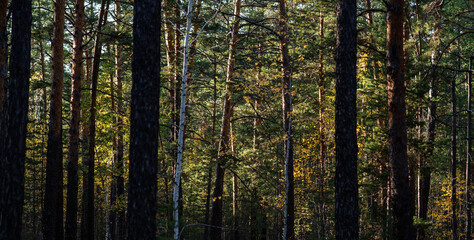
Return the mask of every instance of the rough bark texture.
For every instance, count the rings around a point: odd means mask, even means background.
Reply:
[[[8,96],[6,100],[6,106],[3,117],[3,124],[0,128],[0,174],[1,178],[0,199],[0,239],[21,239],[22,216],[24,193],[24,168],[26,149],[27,115],[28,111],[28,99],[30,68],[30,59],[31,25],[32,19],[31,4],[31,0],[12,0],[10,8],[12,16],[11,50],[10,61],[10,74],[8,92]]]
[[[8,0],[1,0],[0,3],[0,125],[2,124],[2,120],[1,116],[3,115],[4,104],[4,100],[6,91],[5,89],[5,85],[7,78],[7,43],[8,41],[6,29],[7,17],[7,12]]]
[[[58,0],[54,2],[54,18],[52,48],[52,72],[51,89],[50,110],[48,136],[46,175],[45,195],[43,213],[43,238],[52,240],[59,239],[63,239],[63,162],[62,129],[62,107],[63,85],[63,77],[64,73],[63,66],[63,53],[65,0]]]
[[[92,69],[90,99],[89,124],[88,129],[87,162],[85,162],[84,180],[83,187],[83,195],[82,200],[83,204],[81,230],[81,240],[94,240],[94,185],[95,153],[96,117],[97,86],[102,46],[100,36],[101,30],[107,18],[108,0],[102,0],[101,3],[97,28],[94,45],[94,53],[92,67]]]
[[[157,168],[159,104],[160,72],[160,30],[161,26],[160,1],[150,0],[137,0],[134,4],[132,76],[131,124],[130,143],[130,176],[128,204],[128,240],[137,240],[155,239],[156,229],[156,218]]]
[[[72,88],[71,92],[69,142],[68,152],[67,177],[67,200],[65,236],[65,240],[73,240],[77,239],[77,222],[78,200],[78,169],[79,147],[80,117],[81,92],[83,73],[83,48],[82,44],[83,40],[84,12],[84,0],[76,0],[75,7],[75,15],[73,47],[72,80]]]
[[[356,22],[356,0],[337,0],[337,44],[335,60],[336,62],[336,115],[335,119],[336,161],[336,174],[335,178],[336,198],[336,217],[335,221],[336,239],[358,239],[359,221],[357,168],[357,143],[356,128],[357,124],[356,119],[356,91],[357,87],[356,72],[357,53],[356,46],[357,37]]]
[[[471,132],[472,128],[472,116],[471,99],[472,93],[471,89],[472,79],[472,73],[473,72],[469,71],[468,76],[468,108],[467,137],[467,146],[466,169],[466,240],[471,240],[471,227],[472,223],[471,214],[471,206],[472,206],[470,193],[471,191],[470,180],[471,176],[470,175],[471,170],[472,154],[472,143],[471,136],[472,138]],[[473,58],[471,56],[470,60],[469,69],[470,71],[472,68],[472,62]]]
[[[404,0],[388,0],[387,5],[387,70],[388,96],[388,117],[389,139],[389,158],[391,170],[391,176],[390,199],[393,216],[393,233],[394,239],[414,239],[413,228],[413,220],[410,214],[411,202],[408,174],[407,147],[406,108],[405,97],[406,88],[403,70],[404,63],[403,40],[403,36]]]
[[[235,61],[235,55],[237,47],[239,26],[240,28],[239,18],[235,17],[232,27],[231,39],[229,49],[228,64],[226,80],[226,89],[224,99],[224,105],[219,144],[218,157],[216,164],[216,172],[214,190],[212,197],[212,208],[210,224],[212,226],[210,230],[210,240],[217,240],[221,239],[221,228],[223,225],[222,217],[223,213],[223,194],[224,172],[224,167],[228,158],[227,154],[230,147],[230,120],[232,113],[232,101],[233,85]],[[239,16],[240,16],[241,0],[234,0],[234,16]]]
[[[279,0],[278,4],[279,10],[279,46],[282,77],[282,103],[284,139],[285,177],[285,196],[284,219],[284,228],[283,239],[295,239],[294,230],[294,186],[293,163],[293,139],[291,125],[291,113],[292,109],[291,94],[291,84],[290,57],[288,51],[288,42],[289,33],[287,23],[288,19],[286,5],[286,0]]]

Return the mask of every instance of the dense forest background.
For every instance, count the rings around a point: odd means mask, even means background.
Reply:
[[[163,0],[157,26],[161,34],[155,33],[160,51],[142,51],[140,56],[155,55],[160,57],[159,87],[154,86],[159,114],[154,120],[159,124],[158,135],[156,215],[158,239],[176,239],[176,226],[182,239],[263,239],[336,239],[336,207],[336,92],[337,4],[335,0],[223,0],[199,0],[191,2],[180,0]],[[123,239],[126,235],[128,198],[130,189],[129,172],[131,142],[132,60],[134,45],[133,1],[87,0],[63,1],[32,0],[31,50],[21,237],[26,239]],[[406,210],[412,217],[417,239],[470,239],[471,193],[470,147],[471,131],[470,81],[468,77],[474,54],[474,2],[469,0],[404,1],[403,12],[403,72],[406,89],[406,137],[410,201]],[[387,15],[389,3],[379,0],[365,0],[356,2],[357,57],[356,128],[357,137],[358,225],[360,239],[394,239],[394,219],[390,201],[389,127],[387,81]],[[13,46],[12,24],[15,14],[12,1],[0,0],[1,62],[6,61]],[[6,71],[2,70],[0,103],[10,95]],[[2,148],[2,156],[14,150]],[[0,225],[8,221],[3,214]],[[182,97],[182,86],[187,94]]]

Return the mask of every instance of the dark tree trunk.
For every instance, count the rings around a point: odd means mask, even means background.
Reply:
[[[59,0],[54,2],[54,19],[52,49],[52,76],[49,125],[48,136],[46,179],[44,204],[43,215],[43,238],[53,240],[58,239],[63,239],[63,161],[62,128],[62,107],[63,85],[63,74],[64,76],[63,63],[64,20],[65,8],[65,0]]]
[[[407,147],[406,105],[405,100],[405,93],[406,89],[404,75],[404,67],[403,36],[404,0],[388,0],[387,5],[387,71],[388,93],[388,117],[389,139],[389,158],[391,169],[391,176],[390,199],[393,215],[393,229],[394,239],[404,239],[409,240],[414,239],[413,226],[413,220],[409,209],[411,209],[411,201],[408,174]]]
[[[451,83],[451,99],[452,121],[451,147],[451,152],[452,170],[451,168],[452,177],[451,188],[452,186],[451,193],[452,217],[452,240],[458,240],[457,225],[457,217],[456,215],[457,205],[456,180],[457,182],[456,176],[457,160],[456,162],[457,151],[457,147],[456,149],[457,142],[456,138],[457,134],[457,121],[456,98],[456,77],[453,77]]]
[[[156,229],[157,157],[158,147],[158,136],[160,73],[160,41],[161,7],[160,1],[150,0],[137,0],[134,4],[133,37],[132,84],[130,147],[130,176],[128,206],[128,240],[137,240],[155,239]]]
[[[67,172],[67,202],[65,236],[65,240],[73,240],[77,239],[77,222],[78,200],[78,169],[79,147],[80,117],[81,92],[83,73],[83,37],[84,15],[84,0],[76,0],[75,7],[75,22],[74,27],[72,79],[71,102],[70,107],[71,111],[70,116],[69,142]]]
[[[471,226],[472,222],[471,215],[471,205],[472,207],[470,192],[471,191],[470,180],[471,165],[472,157],[471,153],[472,151],[471,128],[472,122],[471,124],[472,119],[471,98],[471,89],[472,73],[473,72],[469,71],[468,76],[468,108],[467,137],[467,147],[466,170],[466,240],[471,240]],[[472,70],[472,63],[473,57],[470,57],[469,70]]]
[[[3,116],[3,124],[0,128],[0,167],[1,174],[0,203],[0,239],[21,239],[22,218],[24,194],[24,179],[26,147],[27,118],[30,69],[31,30],[32,14],[30,0],[12,0],[10,8],[12,16],[11,52],[10,57],[10,75],[8,87],[8,96],[6,100],[6,106]]]
[[[6,28],[7,28],[7,16],[8,0],[1,0],[0,3],[0,129],[4,120],[3,115],[4,108],[5,106],[6,88],[8,70],[7,67],[7,58],[8,52],[7,48],[8,44],[8,40]],[[0,169],[0,180],[2,177],[2,172]],[[1,181],[0,182],[0,189],[2,188]]]
[[[291,125],[291,113],[292,109],[291,94],[291,84],[290,57],[288,52],[288,48],[289,40],[288,42],[289,33],[287,23],[288,19],[286,5],[286,0],[279,0],[278,4],[279,10],[279,46],[282,77],[282,103],[284,139],[284,152],[285,166],[284,170],[285,174],[285,196],[284,219],[284,231],[283,238],[288,240],[295,239],[294,230],[294,187],[293,164],[293,139]]]
[[[7,78],[7,43],[8,41],[6,27],[7,29],[7,14],[8,0],[1,0],[0,3],[0,125],[1,127],[4,105],[5,94],[6,92],[5,85]]]
[[[210,203],[212,183],[212,173],[213,159],[216,157],[211,155],[208,167],[207,182],[206,196],[205,211],[204,222],[205,224],[209,224],[210,212]],[[215,147],[215,139],[216,119],[217,97],[217,80],[215,77],[213,80],[213,100],[212,121],[211,140],[211,144],[214,149]],[[204,232],[204,239],[209,239],[209,236],[210,230],[208,226],[206,226]],[[214,67],[214,72],[218,71],[217,70],[217,65],[215,62]]]
[[[336,217],[335,221],[336,239],[358,239],[359,222],[357,164],[357,152],[358,152],[356,131],[357,123],[356,92],[357,88],[356,71],[357,53],[356,44],[357,40],[356,17],[356,0],[337,0],[337,44],[335,60],[336,62],[336,115],[335,119],[336,139],[336,174],[335,178],[336,196]]]
[[[426,135],[427,146],[427,150],[425,159],[420,167],[420,191],[419,205],[420,207],[418,214],[418,217],[426,221],[428,220],[428,205],[430,189],[431,181],[431,168],[429,162],[433,155],[435,135],[435,122],[436,108],[437,108],[435,100],[436,96],[434,86],[434,79],[431,79],[430,83],[429,96],[429,100],[430,102],[428,108],[427,119],[428,123]],[[417,236],[418,240],[422,240],[426,239],[426,235],[424,229],[420,228],[418,231]]]
[[[107,18],[108,0],[102,0],[100,9],[98,22],[94,45],[94,54],[92,66],[91,86],[90,97],[90,104],[88,133],[87,158],[85,165],[82,202],[83,202],[81,230],[81,240],[94,240],[95,219],[94,218],[94,183],[95,155],[96,115],[97,87],[102,46],[100,37],[102,28],[105,23]]]
[[[224,98],[224,105],[222,121],[218,154],[218,158],[216,164],[216,172],[213,196],[212,197],[212,208],[210,224],[212,226],[210,230],[210,239],[215,240],[221,239],[221,228],[223,225],[223,191],[224,175],[225,171],[224,167],[228,159],[227,155],[230,148],[230,120],[232,113],[232,105],[233,83],[234,77],[235,57],[238,40],[238,33],[240,25],[238,16],[240,16],[241,0],[234,0],[234,21],[232,29],[231,39],[229,49],[227,74],[226,79],[226,90]]]

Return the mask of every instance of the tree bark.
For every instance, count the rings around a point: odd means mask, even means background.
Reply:
[[[30,73],[31,25],[32,21],[31,0],[12,0],[10,8],[12,15],[11,51],[10,58],[10,75],[8,87],[8,93],[3,117],[3,124],[0,128],[0,174],[1,179],[0,198],[0,239],[21,239],[22,218],[24,194],[24,181],[28,106],[29,81]]]
[[[471,240],[471,227],[472,223],[471,214],[471,206],[472,206],[470,193],[471,191],[470,180],[471,176],[470,175],[471,170],[472,154],[471,156],[472,150],[471,129],[472,123],[472,119],[471,96],[471,91],[472,73],[473,72],[469,71],[468,76],[468,108],[467,113],[468,111],[467,134],[467,147],[466,170],[466,240]],[[473,57],[470,57],[469,70],[472,70],[472,63]]]
[[[75,15],[73,47],[72,86],[71,95],[70,116],[69,142],[67,172],[67,202],[65,236],[66,240],[77,240],[77,222],[78,200],[78,169],[79,149],[80,115],[81,93],[83,73],[83,40],[84,14],[84,0],[76,0],[75,7]]]
[[[319,209],[320,207],[321,227],[321,239],[326,239],[326,204],[324,186],[326,185],[325,174],[326,150],[326,136],[324,122],[324,96],[325,92],[324,71],[324,66],[323,49],[319,49],[319,58],[318,81],[318,92],[319,114],[319,143],[320,147],[319,151],[320,161],[320,186],[319,190],[320,198],[321,199]],[[320,11],[320,40],[321,46],[323,46],[324,30],[324,19],[323,14],[321,9]]]
[[[210,158],[210,159],[208,167],[207,182],[206,196],[205,211],[204,222],[209,225],[210,211],[210,200],[212,184],[212,172],[213,160],[215,157],[213,154]],[[217,79],[215,76],[213,79],[213,100],[212,121],[211,144],[213,148],[214,150],[215,148],[215,138],[216,120],[217,98]],[[209,232],[210,234],[209,226],[206,226],[205,229],[204,234],[204,238],[205,240],[209,239]],[[218,72],[217,71],[217,61],[214,61],[214,73]]]
[[[387,61],[388,102],[389,153],[389,158],[391,169],[391,176],[390,198],[393,215],[393,235],[395,239],[414,239],[413,228],[413,220],[409,210],[411,207],[411,201],[408,174],[407,147],[406,105],[405,98],[405,93],[406,89],[404,75],[403,26],[404,10],[404,0],[389,0],[387,3],[387,45],[386,49]]]
[[[5,92],[6,94],[5,84],[7,80],[7,51],[8,38],[7,37],[7,14],[8,0],[1,0],[0,3],[0,125],[1,127],[4,106]]]
[[[117,84],[116,89],[117,98],[116,121],[117,134],[116,143],[116,156],[114,164],[114,177],[116,196],[116,202],[114,205],[114,211],[115,213],[113,239],[122,240],[125,236],[125,226],[124,217],[125,213],[122,205],[124,198],[124,166],[123,159],[124,155],[123,136],[123,122],[122,118],[123,112],[123,90],[122,83],[123,79],[122,62],[122,46],[117,41],[116,48],[115,63],[116,67],[115,74]],[[117,21],[116,20],[115,30],[120,32],[121,16],[121,5],[119,0],[115,0],[115,9]]]
[[[458,240],[457,225],[457,218],[456,214],[457,202],[456,181],[457,183],[456,175],[457,163],[456,159],[457,155],[457,147],[456,149],[457,141],[456,139],[457,135],[457,121],[456,98],[456,77],[453,77],[451,81],[451,103],[452,119],[451,150],[451,158],[452,166],[451,173],[452,177],[451,186],[451,194],[452,216],[452,222],[451,220],[452,228],[452,240]]]
[[[293,164],[293,139],[291,125],[291,114],[292,110],[291,93],[291,82],[290,59],[288,51],[288,42],[289,33],[287,23],[288,19],[286,5],[286,0],[279,0],[278,4],[279,10],[279,20],[278,24],[279,32],[279,46],[282,77],[282,103],[284,139],[285,173],[285,195],[284,218],[284,229],[283,238],[288,240],[295,239],[294,230],[294,187]]]
[[[106,239],[112,240],[116,239],[115,232],[116,234],[116,221],[117,191],[116,167],[117,159],[117,132],[113,134],[112,147],[113,151],[112,160],[112,166],[111,176],[112,180],[110,186],[110,204],[111,205],[107,206],[107,200],[106,202],[106,210],[107,214],[106,219]],[[117,114],[116,109],[115,99],[116,99],[115,95],[116,89],[115,91],[114,75],[110,73],[110,89],[111,107],[113,111]],[[106,192],[105,197],[107,199],[108,195]]]
[[[98,23],[96,31],[94,46],[94,53],[92,67],[92,69],[90,99],[90,109],[89,114],[87,161],[85,165],[84,178],[82,203],[83,201],[83,210],[81,229],[81,240],[94,240],[94,220],[94,185],[95,153],[96,117],[97,86],[102,46],[100,37],[102,28],[105,23],[107,18],[108,0],[102,0],[99,15]]]
[[[234,0],[234,8],[233,15],[235,16],[233,21],[227,66],[226,87],[224,99],[224,105],[218,153],[218,158],[216,162],[216,172],[213,196],[212,197],[212,204],[210,237],[211,240],[217,240],[221,239],[221,228],[223,224],[222,216],[223,214],[223,191],[224,175],[225,171],[224,167],[228,158],[227,154],[230,146],[230,141],[229,137],[230,131],[230,120],[232,112],[232,102],[233,86],[235,62],[235,57],[238,40],[238,34],[240,26],[239,21],[240,20],[241,0]]]
[[[336,196],[336,217],[335,221],[336,239],[358,239],[359,223],[357,165],[357,152],[358,152],[356,131],[357,123],[356,93],[357,87],[356,73],[357,53],[356,44],[357,40],[356,17],[356,0],[337,0],[337,44],[335,60],[336,64],[336,123],[335,127],[336,131],[336,174],[335,178]]]
[[[161,2],[153,0],[137,0],[134,4],[133,35],[132,86],[130,148],[130,162],[129,169],[130,175],[128,205],[128,240],[138,240],[155,239],[156,229],[156,210],[158,143],[160,71],[160,40],[161,18]]]
[[[239,232],[238,228],[239,220],[239,213],[237,200],[238,198],[238,177],[234,169],[232,177],[232,207],[233,223],[233,227],[234,229],[232,234],[231,239],[236,240],[240,239],[239,238]],[[230,128],[230,132],[231,150],[233,155],[236,155],[236,150],[233,132],[233,125],[231,122]],[[237,164],[236,159],[234,159],[232,164],[236,165]]]
[[[188,0],[188,8],[186,14],[186,24],[185,41],[184,45],[185,49],[183,56],[183,67],[181,85],[180,113],[179,122],[178,136],[177,157],[177,161],[175,174],[173,194],[174,212],[173,216],[174,224],[174,239],[177,240],[179,239],[179,214],[180,210],[179,203],[180,198],[182,198],[181,193],[181,176],[183,156],[184,140],[185,122],[187,87],[188,79],[187,81],[188,73],[188,63],[190,47],[191,23],[193,7],[193,0]]]
[[[436,108],[437,108],[435,100],[436,95],[434,87],[434,79],[431,79],[430,83],[429,96],[429,104],[427,114],[427,119],[428,123],[426,135],[426,140],[428,144],[427,149],[425,160],[420,167],[420,177],[421,179],[419,188],[421,194],[419,200],[419,204],[420,208],[419,210],[418,217],[426,221],[428,216],[428,205],[430,189],[431,181],[431,169],[429,161],[433,155],[435,135],[435,122]],[[420,240],[426,239],[425,232],[423,228],[419,228],[417,234],[418,234],[417,238]]]
[[[64,62],[63,55],[65,0],[58,0],[54,2],[54,18],[52,48],[52,72],[49,128],[48,133],[47,161],[46,172],[46,178],[45,193],[43,215],[43,238],[53,240],[58,239],[63,239],[63,162],[62,129],[62,107],[63,85],[63,77],[64,73],[63,64]]]

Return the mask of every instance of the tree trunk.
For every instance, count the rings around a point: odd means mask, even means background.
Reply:
[[[435,125],[436,105],[435,98],[436,96],[434,86],[434,79],[431,79],[430,83],[429,96],[429,103],[427,115],[428,126],[427,127],[426,140],[428,144],[426,155],[425,159],[420,167],[420,177],[421,179],[419,188],[421,194],[419,200],[419,204],[420,208],[418,213],[418,217],[426,221],[428,216],[427,214],[428,210],[428,205],[431,181],[431,172],[430,161],[433,156],[434,145],[435,135]],[[423,228],[418,229],[418,234],[417,238],[420,240],[426,239],[425,232]]]
[[[326,204],[324,186],[326,186],[325,173],[326,151],[326,136],[324,122],[324,96],[325,90],[324,75],[323,50],[320,48],[319,55],[318,84],[318,92],[319,114],[319,141],[320,149],[319,153],[320,159],[320,184],[319,189],[320,199],[320,203],[319,210],[320,208],[321,228],[321,239],[326,239],[326,212],[325,208]],[[324,30],[324,19],[322,11],[320,9],[320,40],[321,46],[323,46]]]
[[[238,197],[238,177],[234,169],[232,177],[232,204],[233,226],[234,229],[231,237],[231,239],[236,240],[240,239],[239,238],[238,223],[239,219],[238,215],[238,205],[237,201]],[[230,132],[231,150],[233,155],[236,155],[236,150],[233,132],[232,128],[233,124],[231,122],[230,128]],[[234,158],[233,163],[236,167],[237,162]]]
[[[5,92],[6,94],[5,84],[7,80],[7,46],[8,42],[7,33],[7,14],[8,0],[1,0],[0,3],[0,126],[1,126],[4,106]]]
[[[357,40],[356,17],[356,0],[347,1],[343,0],[337,0],[337,44],[335,60],[336,64],[336,123],[335,127],[336,131],[336,173],[335,177],[336,197],[336,217],[335,221],[336,239],[358,239],[359,223],[357,165],[357,138],[356,133],[357,121],[356,94],[357,86],[356,73],[357,53],[356,44]]]
[[[473,72],[469,71],[468,76],[468,106],[467,113],[468,111],[467,133],[467,147],[466,170],[466,240],[471,240],[471,226],[472,222],[471,215],[471,198],[470,193],[471,189],[470,182],[470,174],[471,170],[470,167],[472,159],[471,156],[472,151],[471,130],[472,120],[471,97],[471,89],[472,73]],[[473,57],[470,57],[469,70],[472,70],[472,63]]]
[[[406,105],[405,100],[405,93],[406,89],[404,75],[403,29],[404,7],[404,0],[388,0],[387,5],[387,70],[388,92],[388,117],[389,139],[389,158],[391,169],[391,177],[390,198],[393,215],[393,233],[395,239],[414,239],[413,228],[413,220],[409,210],[411,207],[411,201],[408,174],[407,147]]]
[[[456,149],[457,142],[456,138],[457,134],[457,121],[456,98],[456,75],[452,78],[451,85],[451,101],[452,119],[451,150],[451,157],[452,167],[451,171],[452,175],[451,190],[451,194],[452,216],[452,240],[458,240],[457,227],[457,219],[456,212],[457,204],[456,181],[457,181],[456,176],[457,163],[456,159],[457,153],[457,147]]]
[[[174,114],[174,99],[173,101],[175,87],[174,86],[174,72],[176,71],[174,62],[175,60],[174,33],[173,28],[170,21],[171,19],[171,9],[170,0],[163,0],[163,15],[165,19],[164,24],[165,41],[166,49],[166,57],[168,70],[169,74],[167,75],[168,83],[168,94],[169,94],[167,102],[169,104],[171,115],[170,136],[169,141],[172,142],[174,134],[173,118]],[[168,223],[171,223],[173,220],[172,210],[170,208],[170,195],[168,191],[168,185],[169,179],[165,173],[163,179],[165,186],[165,202],[167,206],[166,214]],[[162,171],[167,171],[168,165],[169,163],[163,160],[163,167]],[[168,224],[167,232],[170,232],[171,224]]]
[[[174,212],[173,216],[174,224],[174,239],[177,240],[179,239],[179,213],[182,208],[180,208],[179,203],[181,192],[181,177],[182,165],[184,142],[185,121],[186,105],[187,86],[188,68],[188,64],[190,45],[191,25],[193,6],[193,0],[188,0],[188,7],[186,15],[186,19],[185,46],[184,44],[185,50],[183,57],[183,67],[181,84],[180,115],[179,120],[178,139],[177,158],[177,162],[175,174],[173,194]]]
[[[100,9],[98,22],[94,45],[94,54],[92,66],[90,101],[90,107],[89,116],[87,161],[85,165],[83,189],[83,196],[82,200],[83,204],[83,210],[81,229],[81,240],[94,240],[94,194],[95,145],[96,125],[96,117],[97,86],[100,62],[102,45],[100,40],[101,30],[107,19],[108,0],[102,0]]]
[[[210,211],[210,200],[212,184],[212,172],[213,160],[215,157],[214,155],[210,157],[210,159],[208,167],[207,182],[206,198],[205,209],[205,215],[204,222],[209,225]],[[215,76],[213,79],[213,100],[212,121],[211,140],[211,144],[214,149],[215,149],[215,137],[216,119],[217,97],[217,79]],[[204,239],[207,240],[209,239],[209,226],[205,227],[204,235]],[[217,71],[217,61],[214,61],[214,73],[218,72]]]
[[[234,10],[233,15],[235,16],[233,21],[230,45],[229,48],[229,53],[227,65],[226,87],[224,99],[224,105],[219,144],[218,157],[216,164],[216,172],[213,196],[212,197],[212,204],[210,237],[211,240],[217,240],[221,239],[221,228],[223,225],[222,217],[223,213],[223,198],[224,168],[228,159],[228,152],[230,145],[229,132],[230,134],[230,121],[232,110],[232,102],[233,86],[235,62],[235,56],[237,47],[239,27],[240,27],[239,20],[240,20],[241,0],[234,0]]]
[[[124,220],[125,214],[122,204],[124,201],[124,166],[123,159],[124,155],[123,136],[123,122],[122,118],[123,112],[123,90],[122,83],[123,79],[122,64],[122,48],[120,43],[117,43],[116,48],[116,53],[115,57],[116,69],[115,75],[117,84],[116,88],[117,98],[116,123],[117,129],[116,152],[117,150],[114,166],[115,166],[114,173],[114,177],[116,184],[116,194],[117,202],[114,206],[115,212],[115,225],[114,227],[115,231],[113,234],[115,238],[114,239],[121,240],[125,238],[125,224]],[[115,0],[115,10],[117,19],[115,27],[115,31],[120,31],[121,15],[121,6],[120,1]]]
[[[83,73],[83,40],[84,12],[84,0],[76,0],[75,9],[75,23],[74,27],[72,79],[71,102],[70,107],[71,111],[70,116],[69,142],[67,172],[67,199],[66,222],[65,240],[77,240],[77,222],[78,200],[78,169],[79,147],[79,143],[81,100],[81,93]]]
[[[63,85],[63,77],[64,73],[63,64],[63,53],[65,1],[63,0],[57,0],[54,4],[54,18],[52,48],[52,76],[50,108],[50,115],[48,135],[46,178],[45,193],[43,215],[43,238],[53,240],[58,239],[63,239],[63,162],[62,129],[62,107]]]
[[[288,240],[295,239],[294,230],[294,187],[293,164],[293,139],[291,127],[291,114],[292,110],[291,93],[291,83],[290,60],[288,49],[288,42],[289,33],[287,23],[288,19],[286,5],[286,0],[279,0],[278,4],[279,10],[279,46],[282,77],[282,102],[283,120],[284,136],[285,174],[285,196],[284,219],[284,231],[283,238]]]
[[[437,58],[438,54],[436,52],[438,51],[440,26],[439,23],[435,23],[433,39],[431,40],[435,45],[431,57],[432,71],[430,80],[429,85],[429,104],[427,114],[427,123],[428,121],[426,136],[426,140],[428,144],[427,149],[425,161],[423,161],[423,165],[420,165],[421,185],[421,197],[419,198],[420,204],[419,202],[420,208],[418,217],[426,221],[427,219],[428,205],[431,181],[431,168],[430,163],[433,156],[435,136],[436,124],[435,120],[437,107],[436,100],[437,91],[436,88],[436,80],[437,76],[436,69],[437,67],[435,62]],[[418,230],[418,239],[422,240],[426,239],[425,233],[423,228]]]
[[[156,229],[157,178],[159,109],[160,69],[160,54],[161,2],[153,0],[137,0],[134,5],[133,36],[132,83],[130,146],[130,157],[129,174],[130,174],[127,221],[129,240],[138,240],[155,239]]]
[[[21,239],[22,218],[24,194],[24,179],[25,165],[28,100],[30,70],[31,28],[32,17],[31,4],[31,0],[11,0],[10,10],[12,14],[12,23],[10,65],[10,75],[8,87],[8,93],[3,117],[3,124],[0,128],[0,166],[1,175],[0,204],[0,239]]]

